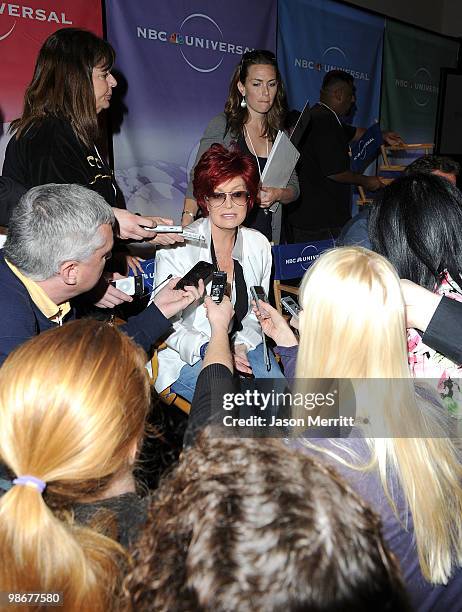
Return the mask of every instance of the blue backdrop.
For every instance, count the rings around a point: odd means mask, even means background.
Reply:
[[[122,104],[116,104],[114,91],[112,108],[116,132],[114,139],[114,160],[117,179],[124,193],[130,209],[141,213],[168,216],[179,222],[190,168],[195,158],[198,142],[209,120],[223,110],[233,70],[246,50],[259,47],[276,50],[276,0],[259,0],[255,2],[239,0],[230,3],[203,0],[193,9],[189,0],[135,0],[106,0],[108,38],[117,52],[116,68],[121,72],[118,90],[124,94]]]
[[[357,109],[350,121],[355,125],[367,127],[379,118],[380,92],[384,19],[330,0],[278,0],[278,60],[286,85],[291,108],[301,109],[308,97],[311,106],[319,100],[319,92],[323,77],[329,70],[338,68],[349,72],[354,76],[357,93]]]

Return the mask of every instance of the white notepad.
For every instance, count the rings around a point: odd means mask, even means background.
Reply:
[[[296,148],[291,142],[285,132],[279,131],[272,148],[264,168],[262,175],[262,185],[266,187],[271,187],[284,188],[286,187],[299,158],[300,154]]]

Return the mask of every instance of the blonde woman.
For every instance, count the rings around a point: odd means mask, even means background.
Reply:
[[[7,468],[8,474],[2,474],[0,505],[0,592],[62,592],[63,609],[69,612],[87,610],[98,612],[112,609],[125,556],[124,549],[113,537],[127,544],[132,541],[146,514],[146,502],[137,497],[132,471],[143,434],[150,400],[150,390],[145,369],[145,355],[125,334],[101,322],[88,320],[73,322],[35,337],[10,355],[0,371],[0,462]]]
[[[437,420],[441,407],[416,397],[407,361],[405,308],[397,274],[384,257],[359,247],[344,247],[325,253],[306,273],[300,288],[300,343],[295,371],[297,379],[343,378],[382,379],[384,393],[366,398],[366,405],[358,408],[380,423],[381,437],[367,437],[370,432],[364,423],[354,430],[356,436],[345,439],[309,438],[305,436],[291,441],[292,445],[323,458],[334,466],[382,517],[386,542],[397,555],[415,610],[460,610],[462,598],[462,469],[452,440],[444,437],[410,437],[418,431],[435,433],[439,427]],[[265,304],[258,314],[265,333],[277,341],[287,377],[293,377],[297,340],[278,312]]]

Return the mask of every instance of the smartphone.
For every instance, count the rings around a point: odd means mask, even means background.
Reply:
[[[290,296],[285,297],[281,298],[280,304],[287,312],[297,320],[299,319],[300,308],[297,302]]]
[[[206,285],[212,276],[213,270],[213,264],[208,262],[203,261],[199,261],[194,267],[189,270],[183,278],[179,280],[175,288],[178,289],[184,289],[185,286],[193,286],[197,287],[200,279],[204,281]]]
[[[112,282],[111,284],[128,295],[135,297],[139,297],[143,295],[144,291],[144,278],[142,274],[138,274],[137,276],[132,276],[120,279]]]
[[[217,271],[213,273],[212,284],[210,292],[210,296],[213,301],[218,304],[222,301],[225,292],[227,281],[227,272]]]

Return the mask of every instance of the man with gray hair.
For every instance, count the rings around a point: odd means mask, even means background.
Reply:
[[[49,184],[31,188],[21,199],[13,212],[4,249],[0,251],[0,365],[13,349],[39,333],[76,317],[70,300],[92,289],[100,279],[106,262],[111,256],[115,219],[113,210],[99,194],[79,185]],[[139,314],[131,318],[121,328],[148,352],[154,342],[171,327],[168,318],[178,313],[200,296],[197,289],[174,290],[177,279],[172,279],[164,289],[156,295],[154,302]]]

